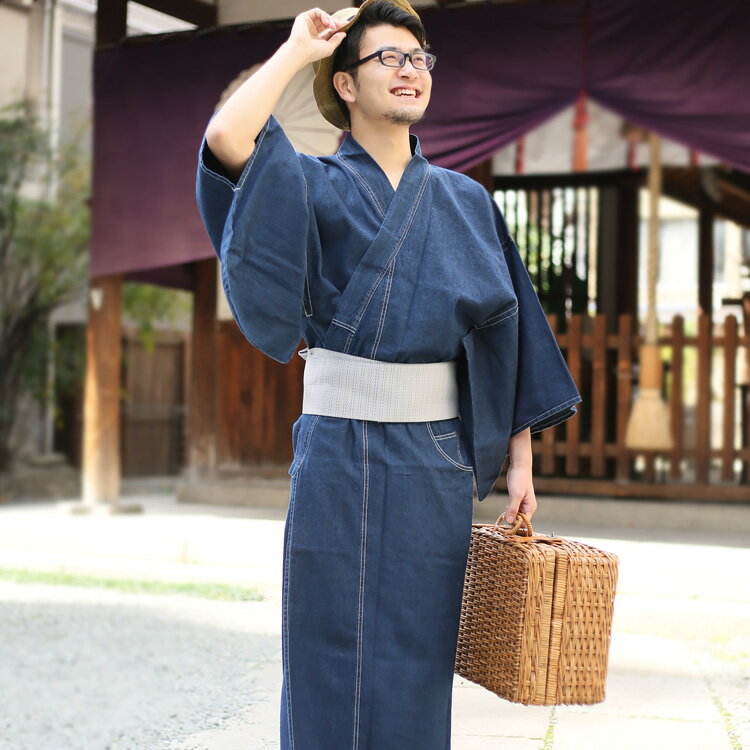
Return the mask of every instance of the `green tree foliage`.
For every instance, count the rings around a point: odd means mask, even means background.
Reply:
[[[0,110],[0,470],[7,469],[12,458],[9,442],[19,396],[26,390],[41,395],[45,388],[49,316],[56,307],[81,296],[85,291],[89,236],[89,166],[78,144],[69,144],[53,153],[48,146],[49,140],[28,108],[22,104]]]
[[[156,322],[177,324],[180,319],[188,315],[192,308],[192,296],[189,292],[161,287],[150,284],[134,282],[128,282],[123,285],[123,308],[125,316],[137,326],[139,338],[144,347],[149,351],[153,351],[156,343]]]
[[[84,297],[87,285],[88,252],[90,237],[90,165],[80,145],[82,138],[62,146],[53,154],[49,147],[49,138],[25,105],[17,104],[0,110],[0,471],[8,469],[13,458],[10,439],[18,402],[22,393],[30,393],[38,398],[50,398],[47,370],[48,357],[54,357],[57,388],[64,393],[74,393],[82,387],[86,353],[81,336],[68,333],[60,338],[55,351],[51,352],[48,325],[50,314],[59,305]],[[192,299],[190,293],[134,282],[123,284],[123,311],[126,318],[136,324],[145,347],[153,349],[156,336],[156,322],[173,323],[190,311]]]

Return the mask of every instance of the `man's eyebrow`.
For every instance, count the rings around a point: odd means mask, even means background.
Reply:
[[[379,47],[377,51],[382,51],[389,50],[403,52],[400,48],[393,46],[382,46],[384,47]],[[416,47],[409,51],[412,52],[425,52],[426,50],[421,47]]]

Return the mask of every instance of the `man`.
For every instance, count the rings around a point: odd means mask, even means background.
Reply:
[[[271,357],[287,363],[303,336],[307,345],[303,412],[293,427],[290,502],[285,525],[282,618],[281,747],[285,750],[443,750],[450,747],[451,690],[464,575],[471,529],[474,479],[480,501],[489,495],[507,452],[509,456],[507,521],[520,509],[530,515],[537,509],[532,483],[530,434],[572,416],[579,397],[497,205],[480,185],[466,176],[428,164],[408,126],[421,120],[430,99],[433,62],[419,18],[406,0],[367,0],[360,6],[330,15],[316,8],[297,16],[288,41],[226,101],[210,122],[201,148],[197,191],[202,217],[221,261],[222,280],[236,320],[250,342]],[[322,115],[350,133],[334,156],[315,157],[296,153],[271,112],[291,77],[311,62],[317,71],[313,90]]]

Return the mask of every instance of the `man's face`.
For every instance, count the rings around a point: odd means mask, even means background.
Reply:
[[[351,93],[355,101],[346,100],[353,118],[359,117],[369,120],[385,119],[397,124],[408,125],[418,122],[423,118],[431,94],[431,75],[429,71],[415,69],[408,58],[400,69],[386,66],[376,57],[357,66],[357,81]],[[363,58],[379,50],[389,48],[404,52],[420,51],[421,47],[415,36],[405,28],[385,24],[367,28],[361,40],[359,59]]]

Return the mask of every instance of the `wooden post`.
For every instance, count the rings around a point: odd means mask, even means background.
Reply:
[[[697,380],[695,478],[696,482],[706,484],[709,479],[711,442],[710,434],[711,366],[712,342],[711,317],[704,314],[699,314],[698,319],[697,352]]]
[[[551,475],[556,473],[556,442],[555,440],[558,427],[552,427],[543,431],[541,435],[541,473],[545,475]],[[550,313],[547,317],[553,335],[557,335],[557,328],[558,316]]]
[[[684,456],[684,411],[683,378],[685,340],[684,331],[684,318],[680,315],[673,316],[672,331],[671,384],[670,400],[671,428],[674,443],[670,458],[669,478],[673,480],[680,480],[682,476],[682,460]]]
[[[96,46],[102,45],[115,44],[127,35],[127,0],[98,0],[96,16]]]
[[[616,443],[617,447],[616,470],[616,481],[625,482],[630,480],[632,459],[625,445],[625,436],[632,398],[633,334],[632,315],[625,313],[618,316],[617,378],[616,385]]]
[[[468,169],[465,173],[484,186],[492,196],[494,191],[494,178],[492,168],[493,162],[492,158],[490,158]]]
[[[110,275],[91,279],[88,303],[86,370],[84,388],[82,477],[83,502],[65,504],[72,513],[86,513],[96,509],[111,512],[137,512],[143,509],[136,504],[126,505],[118,503],[121,475],[120,438],[121,342],[122,275]],[[100,0],[97,7],[96,24],[96,45],[115,43],[126,35],[127,0]]]
[[[713,312],[713,286],[714,264],[714,244],[713,240],[714,220],[714,214],[712,209],[708,207],[701,207],[699,214],[699,233],[698,284],[698,303],[701,313],[711,319]]]
[[[597,274],[597,312],[606,315],[608,334],[618,334],[619,315],[629,314],[634,333],[638,332],[638,283],[637,274],[639,262],[638,227],[639,223],[638,182],[626,181],[616,187],[602,187],[599,191],[599,212]]]
[[[750,373],[750,292],[746,292],[742,298],[743,333],[746,342],[744,348],[744,360],[742,364],[740,393],[741,405],[741,428],[742,434],[741,447],[746,448],[750,446],[750,381],[749,383]],[[750,460],[743,460],[740,480],[745,483],[750,483]]]
[[[722,420],[721,477],[722,481],[734,481],[735,434],[735,411],[736,367],[738,348],[738,326],[736,317],[730,315],[725,318],[724,325],[724,384],[723,389]]]
[[[571,316],[568,322],[567,341],[567,366],[577,387],[581,389],[582,365],[582,315],[578,314]],[[579,458],[580,444],[581,416],[579,411],[575,416],[567,420],[566,435],[565,476],[577,476],[580,472]]]
[[[87,344],[83,417],[84,423],[83,450],[83,499],[85,503],[115,502],[119,498],[120,486],[120,399],[121,377],[121,304],[122,280],[120,276],[109,276],[91,280],[88,305]]]
[[[216,452],[216,425],[217,403],[216,379],[218,333],[217,324],[217,262],[214,257],[194,263],[195,282],[194,287],[193,332],[191,351],[191,367],[188,416],[189,452],[189,475],[192,480],[213,476],[217,462]]]
[[[607,320],[606,316],[599,314],[594,319],[592,338],[591,419],[591,468],[590,472],[592,477],[601,477],[606,475],[605,445],[607,437],[606,433],[607,377],[606,369],[607,355]]]
[[[138,505],[121,506],[117,503],[120,493],[121,466],[120,453],[121,336],[121,310],[122,278],[119,274],[91,279],[88,304],[86,372],[84,385],[82,482],[83,502],[70,504],[69,509],[74,512],[87,512],[93,509],[122,512],[132,512],[142,510]]]

